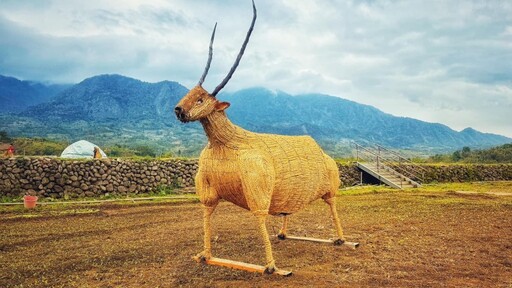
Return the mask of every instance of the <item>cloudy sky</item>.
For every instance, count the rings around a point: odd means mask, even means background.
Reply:
[[[252,38],[239,68],[224,90],[231,91],[249,87],[261,86],[294,94],[315,92],[337,96],[373,106],[393,115],[410,117],[430,122],[443,123],[456,130],[472,127],[480,131],[512,136],[512,1],[452,0],[357,1],[341,0],[256,0],[258,18]],[[153,1],[119,0],[38,0],[0,0],[0,74],[27,80],[37,80],[61,83],[76,83],[93,75],[116,73],[150,82],[169,80],[177,81],[189,88],[196,84],[204,68],[210,34],[214,24],[218,22],[212,66],[204,87],[211,91],[222,80],[237,54],[251,20],[252,14],[250,0],[157,0]]]

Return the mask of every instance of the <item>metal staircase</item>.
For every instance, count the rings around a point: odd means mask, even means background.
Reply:
[[[355,142],[354,143],[356,150],[357,166],[361,171],[361,182],[365,179],[369,179],[370,178],[394,188],[400,189],[420,187],[424,177],[423,176],[426,171],[424,168],[414,163],[397,153],[379,145],[369,146],[363,146]]]

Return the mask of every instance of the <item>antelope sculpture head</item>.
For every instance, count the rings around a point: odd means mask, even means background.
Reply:
[[[210,67],[213,55],[213,43],[217,24],[215,24],[211,37],[209,48],[209,55],[205,69],[198,83],[194,88],[190,90],[188,94],[183,97],[177,105],[174,110],[177,117],[180,121],[185,123],[202,119],[206,117],[215,111],[222,111],[228,108],[230,104],[226,102],[217,101],[216,96],[224,87],[228,82],[234,73],[239,64],[248,43],[250,37],[252,33],[257,16],[257,13],[254,1],[252,1],[253,11],[253,16],[251,25],[237,57],[233,65],[227,75],[211,94],[206,91],[202,86]]]

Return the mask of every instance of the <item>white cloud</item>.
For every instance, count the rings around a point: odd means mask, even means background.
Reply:
[[[504,134],[512,137],[512,122],[506,118],[512,109],[512,1],[428,1],[274,0],[256,0],[258,19],[251,41],[237,72],[225,89],[234,90],[252,86],[262,86],[294,93],[319,92],[338,96],[374,106],[388,113],[446,124],[456,130],[470,126],[482,131]],[[228,0],[216,2],[204,0],[106,1],[49,0],[45,1],[5,0],[0,3],[0,73],[25,79],[76,82],[96,74],[118,73],[148,81],[176,80],[188,87],[195,85],[205,65],[208,41],[214,23],[218,22],[212,67],[204,86],[211,89],[221,81],[232,64],[247,30],[252,15],[250,1]]]

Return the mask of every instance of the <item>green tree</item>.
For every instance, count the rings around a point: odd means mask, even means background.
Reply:
[[[454,152],[453,151],[452,157],[452,161],[456,162],[461,160],[462,159],[461,152],[462,151],[458,150]]]
[[[461,158],[468,158],[471,154],[471,149],[469,147],[465,146],[466,147],[463,147],[461,152],[460,153]]]
[[[155,157],[156,155],[155,151],[150,147],[146,145],[141,145],[143,146],[139,146],[134,150],[136,150],[135,154],[138,156],[146,156]]]

